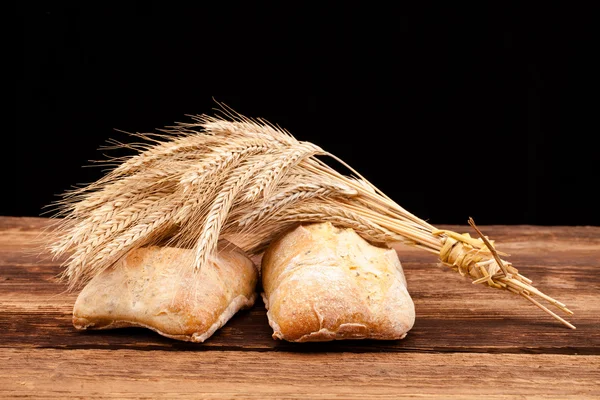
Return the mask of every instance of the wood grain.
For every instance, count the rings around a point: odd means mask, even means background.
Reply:
[[[170,340],[146,329],[127,329],[81,333],[72,328],[71,311],[77,293],[64,293],[65,287],[54,280],[60,270],[60,260],[51,260],[38,252],[49,219],[0,217],[0,397],[63,398],[88,396],[114,398],[199,398],[308,398],[421,397],[468,398],[598,398],[600,339],[600,227],[482,226],[483,232],[495,241],[498,248],[511,255],[508,259],[541,290],[567,304],[576,314],[567,319],[578,327],[575,331],[566,328],[517,296],[473,284],[466,278],[438,264],[434,256],[415,248],[397,246],[416,308],[416,324],[405,339],[398,341],[344,341],[315,344],[295,344],[273,340],[262,303],[238,314],[204,344],[195,344]],[[466,226],[438,226],[462,232],[471,230]]]
[[[428,398],[466,398],[476,393],[479,398],[520,398],[591,399],[600,396],[597,371],[600,367],[600,359],[594,356],[526,355],[382,353],[303,353],[295,354],[272,352],[263,353],[224,351],[206,353],[120,350],[89,350],[67,351],[48,349],[33,351],[2,349],[0,356],[4,371],[0,379],[0,393],[26,397],[61,398],[67,394],[78,397],[127,398],[145,396],[155,398],[172,398],[176,396],[190,398],[240,397],[245,398],[397,398],[401,395]]]

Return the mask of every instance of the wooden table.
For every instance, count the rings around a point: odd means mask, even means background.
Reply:
[[[416,309],[416,324],[405,339],[398,341],[344,341],[314,344],[295,344],[273,340],[262,303],[238,314],[203,345],[176,341],[143,329],[128,329],[81,333],[71,325],[71,311],[77,293],[68,293],[53,280],[60,270],[59,262],[42,261],[35,253],[35,244],[48,219],[0,217],[0,398],[234,398],[434,398],[534,398],[573,399],[600,398],[600,227],[482,226],[483,232],[495,240],[499,249],[512,254],[508,259],[541,290],[567,304],[576,314],[568,319],[578,330],[569,330],[518,296],[470,283],[468,279],[438,264],[434,256],[419,249],[398,246],[398,250]],[[443,226],[460,232],[471,231],[469,227]]]

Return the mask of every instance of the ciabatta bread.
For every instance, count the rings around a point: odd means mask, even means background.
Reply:
[[[218,255],[196,273],[189,267],[194,255],[194,250],[153,246],[134,250],[112,268],[106,270],[90,281],[80,293],[75,303],[73,313],[73,324],[78,329],[105,329],[136,326],[149,328],[164,336],[184,341],[203,342],[222,326],[240,309],[251,307],[255,302],[258,273],[256,266],[241,250],[229,243],[219,244]]]
[[[351,229],[340,229],[327,222],[300,226],[281,236],[270,244],[262,257],[262,271],[263,299],[268,310],[267,314],[274,338],[295,342],[326,341],[341,339],[375,339],[388,340],[404,338],[413,325],[415,318],[414,305],[406,286],[406,280],[396,250],[371,245]]]

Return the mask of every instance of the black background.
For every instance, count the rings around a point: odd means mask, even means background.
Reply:
[[[216,100],[249,117],[262,117],[287,129],[299,139],[312,141],[342,158],[408,210],[434,224],[465,223],[470,215],[479,224],[600,225],[595,189],[597,185],[597,93],[591,91],[591,80],[598,70],[591,64],[598,50],[592,31],[595,23],[592,11],[562,2],[466,6],[444,5],[379,6],[372,2],[309,3],[297,2],[198,2],[193,6],[127,2],[117,5],[100,2],[71,5],[49,2],[41,4],[20,3],[15,17],[18,69],[15,82],[15,122],[13,131],[5,132],[5,193],[1,215],[41,215],[48,204],[73,185],[97,180],[104,172],[98,167],[86,168],[92,160],[105,159],[99,148],[110,138],[127,141],[132,139],[122,132],[149,132],[177,121],[188,121],[188,114],[213,114]]]

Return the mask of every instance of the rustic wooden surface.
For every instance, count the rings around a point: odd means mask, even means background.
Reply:
[[[273,340],[262,303],[247,311],[242,311],[205,343],[195,344],[171,340],[145,329],[127,329],[81,333],[71,325],[71,313],[76,293],[67,293],[55,280],[60,265],[37,255],[37,246],[48,219],[0,217],[0,398],[301,398],[487,398],[491,399],[524,398],[583,399],[600,397],[600,227],[485,226],[480,228],[495,241],[499,249],[511,254],[508,259],[541,290],[567,304],[576,313],[568,320],[577,326],[577,330],[569,330],[518,296],[472,284],[465,278],[437,264],[435,257],[421,250],[398,246],[417,316],[415,325],[406,338],[399,341],[344,341],[314,344],[295,344]],[[443,226],[460,232],[471,231],[469,227]]]

